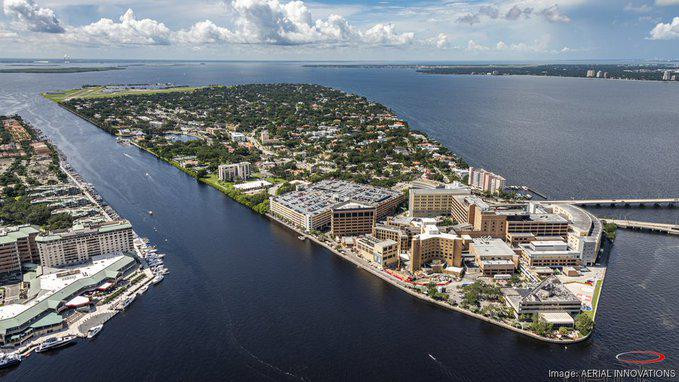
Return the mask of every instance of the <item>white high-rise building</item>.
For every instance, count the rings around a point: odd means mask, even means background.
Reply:
[[[239,162],[241,163],[219,165],[218,170],[219,178],[221,181],[225,181],[246,180],[250,176],[251,172],[251,164],[248,162]]]
[[[506,180],[501,176],[485,170],[469,167],[468,185],[492,193],[496,193],[501,191],[505,188]]]

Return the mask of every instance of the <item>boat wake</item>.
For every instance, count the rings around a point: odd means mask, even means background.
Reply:
[[[428,353],[429,358],[430,358],[438,365],[440,369],[447,377],[451,379],[455,379],[453,374],[449,368],[441,362],[433,355],[430,353]]]

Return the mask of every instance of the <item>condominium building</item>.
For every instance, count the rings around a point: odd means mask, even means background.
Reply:
[[[29,225],[21,225],[19,226],[0,228],[0,275],[5,274],[19,272],[21,271],[21,264],[29,262],[36,263],[40,260],[35,240],[35,238],[39,232],[38,227]]]
[[[450,215],[454,197],[464,195],[469,195],[471,191],[467,188],[462,188],[442,189],[438,188],[436,189],[410,189],[409,194],[409,216],[414,217],[429,217],[441,215]]]
[[[565,312],[574,315],[580,313],[582,304],[580,300],[568,289],[562,284],[556,276],[552,276],[545,279],[533,289],[507,289],[503,290],[507,304],[512,307],[517,315],[532,314],[543,312]]]
[[[251,164],[248,162],[242,162],[238,163],[218,165],[218,171],[219,179],[222,181],[227,181],[246,180],[250,176],[251,172]]]
[[[514,252],[505,242],[500,239],[476,238],[469,244],[469,253],[474,256],[476,263],[483,274],[489,276],[499,274],[513,274],[518,264],[516,260],[517,256]]]
[[[525,244],[520,244],[519,246],[523,260],[530,266],[542,266],[557,267],[581,265],[580,252],[568,248],[567,242],[560,240],[535,240]]]
[[[396,241],[388,239],[385,240],[379,239],[371,235],[364,235],[355,240],[355,244],[358,254],[365,259],[376,263],[384,267],[390,266],[398,263],[399,259],[398,243]]]
[[[41,265],[47,267],[56,267],[84,262],[95,256],[123,252],[129,252],[134,250],[133,243],[133,233],[131,224],[126,221],[118,221],[89,226],[77,225],[68,230],[53,232],[37,236],[35,240],[37,244]]]
[[[330,228],[332,223],[332,211],[334,207],[348,202],[360,204],[374,208],[374,220],[378,221],[386,216],[394,213],[398,207],[405,200],[405,196],[400,192],[341,180],[325,180],[308,186],[305,190],[290,192],[280,196],[270,197],[270,210],[273,215],[299,228],[309,231]]]
[[[504,190],[507,181],[503,177],[483,169],[478,169],[470,166],[469,170],[468,181],[468,185],[480,189],[485,192],[496,193]]]
[[[462,267],[462,250],[465,243],[464,239],[458,235],[429,230],[431,231],[415,236],[412,240],[411,244],[409,269],[412,273],[418,270],[425,264],[435,259],[443,260],[448,266]]]
[[[351,202],[346,202],[333,207],[332,209],[331,228],[331,233],[333,237],[357,236],[372,233],[375,222],[375,215],[376,211],[374,206]]]

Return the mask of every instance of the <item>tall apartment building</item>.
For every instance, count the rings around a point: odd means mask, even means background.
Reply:
[[[486,192],[496,193],[504,189],[507,181],[501,176],[485,170],[471,167],[469,168],[468,185],[482,190]]]
[[[462,267],[462,250],[465,243],[464,239],[457,235],[446,233],[442,233],[434,231],[430,231],[416,236],[412,239],[410,253],[409,271],[414,272],[421,269],[422,265],[435,259],[443,260],[449,266]]]
[[[388,239],[379,239],[371,235],[364,235],[355,240],[355,244],[358,254],[365,259],[372,261],[384,267],[390,266],[399,262],[398,242]]]
[[[409,189],[409,216],[414,217],[431,217],[441,215],[450,215],[454,197],[464,195],[469,195],[471,191],[467,188],[442,189],[438,188],[436,189]]]
[[[41,266],[54,267],[80,263],[88,260],[93,256],[113,253],[134,251],[132,225],[126,221],[118,221],[89,226],[75,226],[69,230],[59,231],[37,236],[36,241],[40,257]]]
[[[251,172],[251,164],[248,162],[242,162],[238,163],[218,165],[218,171],[219,179],[222,181],[229,181],[246,180],[250,176]]]
[[[376,214],[375,207],[368,205],[352,202],[346,202],[338,205],[332,208],[331,229],[331,233],[333,237],[357,236],[367,234],[371,234],[375,225],[375,218]]]
[[[35,240],[35,238],[39,232],[38,227],[29,225],[19,225],[21,226],[7,227],[0,229],[0,275],[11,273],[20,272],[22,264],[28,262],[35,262],[39,261],[39,256]]]

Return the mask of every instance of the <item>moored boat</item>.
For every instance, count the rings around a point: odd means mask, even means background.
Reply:
[[[97,325],[89,329],[87,333],[87,338],[90,339],[94,338],[103,328],[103,324],[99,324],[101,325]]]
[[[36,352],[42,352],[58,348],[63,347],[74,344],[77,337],[74,335],[69,335],[59,338],[50,338],[41,344],[36,348]]]
[[[8,368],[19,364],[22,360],[21,355],[12,353],[13,354],[4,354],[0,355],[0,369]]]

